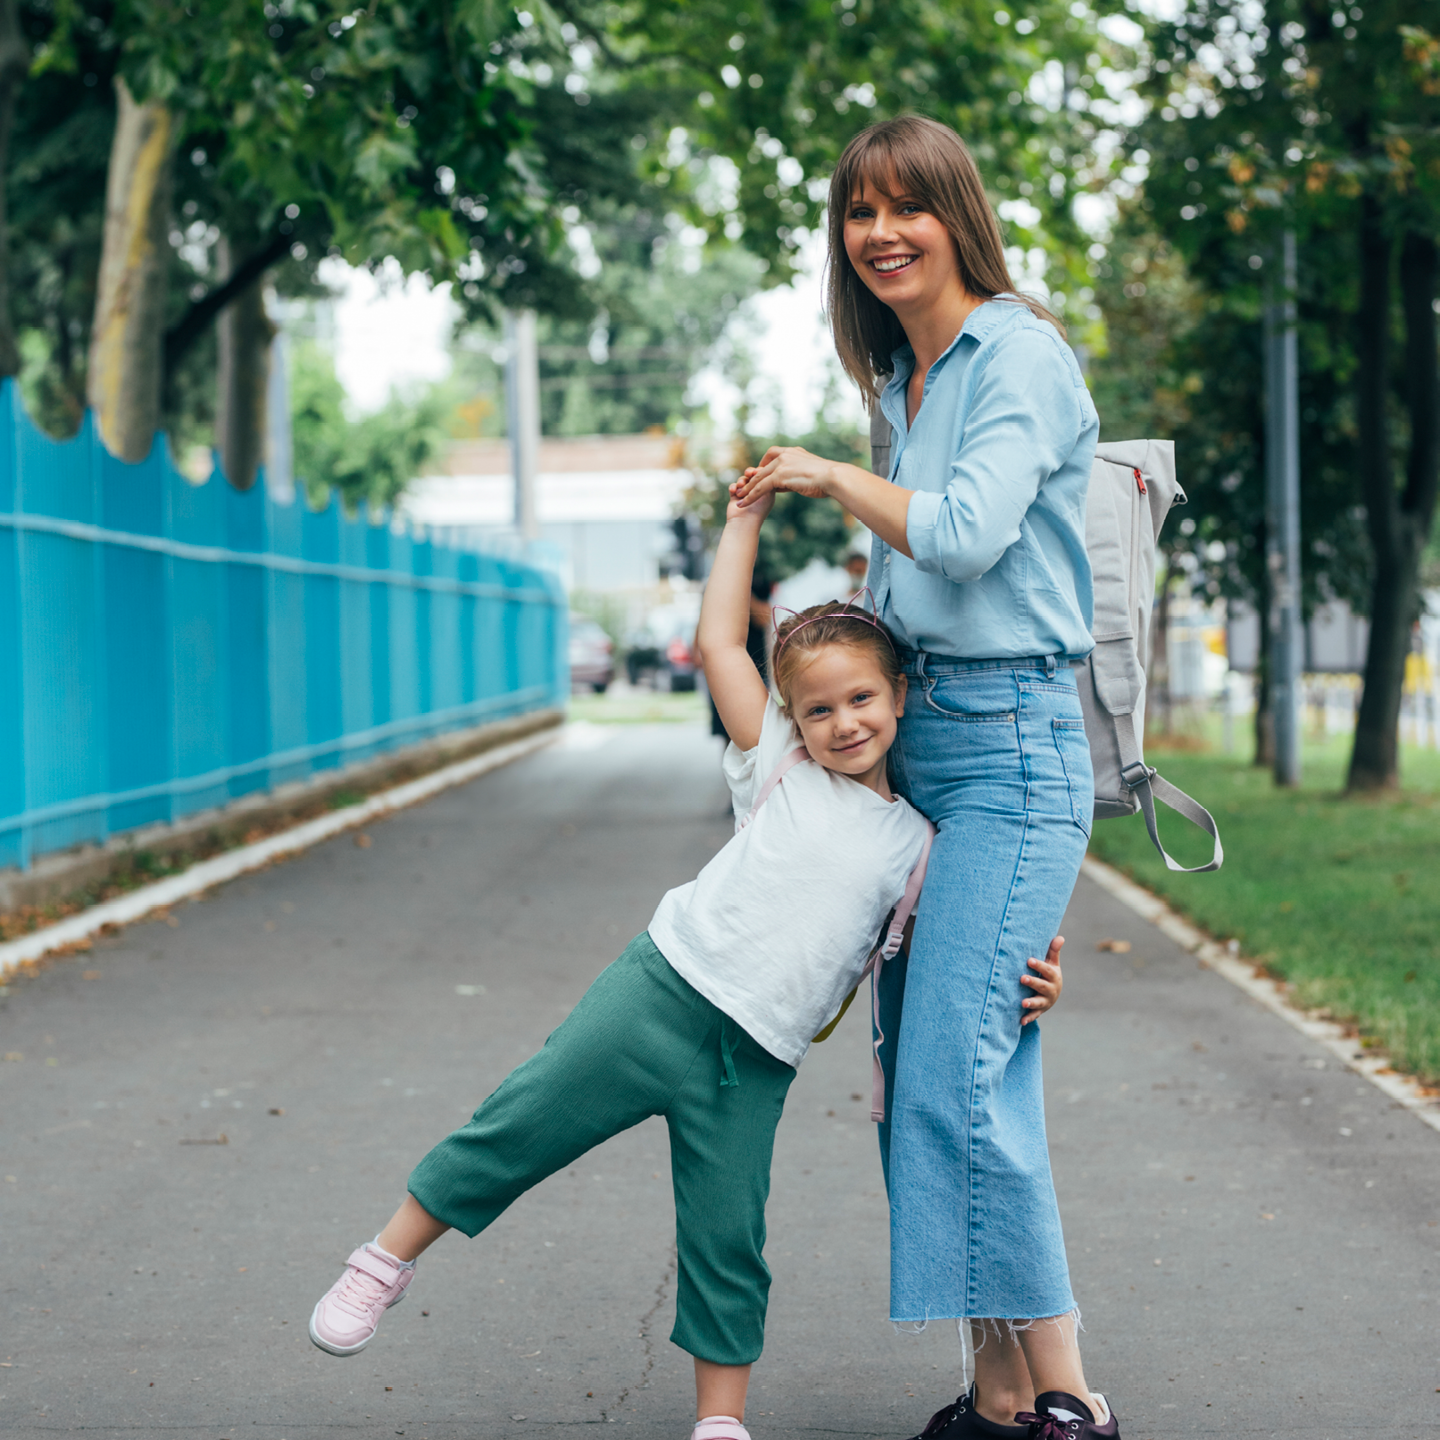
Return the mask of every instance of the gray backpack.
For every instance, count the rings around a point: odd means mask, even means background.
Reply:
[[[1086,541],[1094,581],[1093,652],[1074,667],[1094,769],[1096,820],[1143,813],[1151,840],[1171,870],[1197,873],[1220,869],[1224,851],[1213,818],[1205,808],[1144,763],[1142,744],[1150,616],[1154,598],[1156,542],[1170,508],[1186,499],[1175,478],[1173,441],[1137,440],[1097,445],[1087,502]],[[1165,851],[1158,834],[1155,806],[1158,799],[1208,833],[1215,843],[1209,863],[1186,870]],[[871,423],[872,472],[890,475],[891,427],[876,406]]]

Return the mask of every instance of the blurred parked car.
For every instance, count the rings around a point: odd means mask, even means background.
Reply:
[[[672,636],[666,644],[664,654],[666,667],[669,677],[669,687],[672,692],[695,691],[697,683],[696,676],[697,667],[695,661],[693,645],[693,631]]]
[[[569,661],[572,689],[588,686],[596,693],[604,693],[615,676],[612,640],[595,620],[583,615],[571,613],[569,617]]]
[[[695,623],[691,616],[674,612],[672,607],[653,612],[645,627],[631,635],[627,643],[625,660],[628,679],[633,686],[647,685],[659,690],[692,691],[696,689],[696,665],[693,650]]]

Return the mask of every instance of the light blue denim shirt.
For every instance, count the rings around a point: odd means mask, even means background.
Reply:
[[[868,577],[877,612],[906,647],[967,659],[1008,659],[1054,655],[1079,659],[1091,651],[1092,579],[1085,544],[1086,497],[1100,422],[1073,354],[1054,327],[1015,301],[989,300],[970,313],[960,333],[929,371],[913,431],[906,422],[906,387],[915,362],[908,345],[895,352],[893,377],[879,399],[893,432],[889,480],[915,492],[908,508],[906,530],[913,561],[875,537]]]

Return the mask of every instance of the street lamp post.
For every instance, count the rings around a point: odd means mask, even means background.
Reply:
[[[539,536],[535,497],[540,428],[538,358],[535,311],[531,310],[511,311],[504,311],[507,419],[514,485],[514,523],[517,534],[527,546]]]

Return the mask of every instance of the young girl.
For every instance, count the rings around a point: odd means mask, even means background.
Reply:
[[[886,760],[907,695],[893,640],[873,617],[851,606],[821,606],[791,620],[778,633],[772,668],[784,709],[771,699],[745,647],[750,583],[760,527],[770,506],[762,502],[742,511],[732,503],[703,604],[698,637],[712,692],[732,741],[724,765],[740,827],[694,881],[665,894],[649,926],[598,979],[538,1053],[515,1070],[462,1127],[434,1148],[410,1175],[405,1202],[372,1242],[361,1246],[312,1313],[310,1338],[333,1355],[354,1355],[371,1340],[383,1310],[404,1298],[418,1255],[451,1227],[473,1238],[527,1190],[599,1143],[653,1115],[665,1115],[670,1133],[678,1251],[677,1317],[671,1339],[695,1358],[698,1440],[749,1440],[742,1422],[750,1367],[761,1351],[770,1275],[762,1255],[774,1133],[789,1086],[807,1049],[861,977],[883,923],[893,952],[931,832],[927,821],[889,789]],[[1049,1009],[1060,989],[1057,940],[1036,970],[1026,1016]]]

